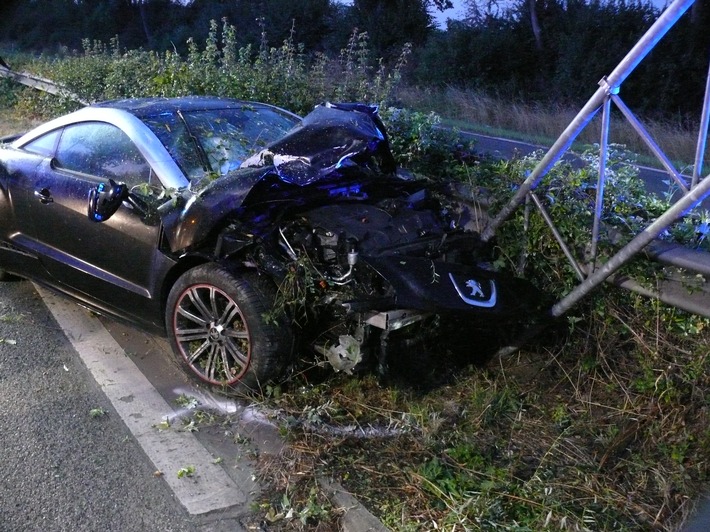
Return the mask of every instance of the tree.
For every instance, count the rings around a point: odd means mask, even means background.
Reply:
[[[432,5],[437,9],[441,11],[452,8],[453,6],[452,1],[450,0],[431,0],[424,3],[427,5],[431,4]]]
[[[424,43],[431,30],[432,18],[428,12],[427,7],[431,5],[429,1],[415,0],[354,0],[353,4],[356,22],[359,30],[368,32],[372,49],[377,56],[387,59],[393,59],[399,55],[403,46],[407,43],[411,43],[416,46]],[[438,7],[452,4],[449,0],[435,0],[434,4]]]
[[[12,18],[16,10],[23,2],[20,0],[4,0],[0,5],[0,21],[6,21]]]
[[[532,31],[535,39],[536,49],[541,53],[543,49],[542,35],[542,31],[539,22],[537,11],[537,0],[528,0],[529,18],[531,26]]]

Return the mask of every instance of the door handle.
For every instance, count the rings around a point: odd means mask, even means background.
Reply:
[[[46,187],[41,190],[34,192],[34,196],[39,199],[42,204],[46,204],[53,203],[53,199],[50,192]]]

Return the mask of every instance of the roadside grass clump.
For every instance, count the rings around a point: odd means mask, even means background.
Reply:
[[[689,514],[694,500],[708,480],[708,354],[707,320],[655,305],[655,312],[649,312],[648,300],[632,295],[622,304],[608,293],[604,305],[576,319],[575,330],[544,345],[532,345],[512,356],[492,359],[485,367],[464,368],[449,382],[423,394],[413,381],[410,386],[386,387],[371,376],[358,379],[337,374],[322,384],[301,383],[268,403],[277,408],[290,445],[278,462],[262,469],[262,480],[279,479],[272,487],[288,494],[292,505],[304,506],[317,478],[324,476],[337,480],[393,530],[448,529],[504,529],[675,530]],[[675,321],[666,319],[668,312],[688,321],[702,322],[705,333],[678,337]]]
[[[402,86],[397,93],[402,105],[423,112],[434,112],[445,118],[445,123],[481,133],[526,141],[543,146],[550,146],[578,113],[580,109],[571,106],[515,101],[478,90],[449,87],[443,89],[411,86]],[[673,121],[666,118],[640,117],[648,131],[679,169],[684,169],[694,163],[698,134],[698,126],[687,121]],[[643,157],[644,164],[654,166],[659,164],[631,125],[615,112],[611,124],[610,138],[614,143],[625,145],[627,149]],[[599,127],[601,118],[598,114],[581,133],[576,141],[575,148],[582,149],[599,141]],[[597,87],[589,87],[590,96]],[[710,170],[706,168],[703,176]]]
[[[399,107],[387,106],[380,110],[381,117],[386,126],[392,152],[399,165],[420,176],[438,176],[443,179],[448,176],[449,169],[454,169],[458,166],[456,157],[457,151],[471,153],[472,145],[465,145],[460,143],[459,134],[455,129],[441,127],[441,117],[435,113],[425,113]]]
[[[0,109],[5,109],[13,107],[17,101],[17,97],[16,84],[14,81],[7,78],[0,78]]]
[[[12,112],[8,112],[8,116],[3,116],[0,120],[0,138],[13,135],[16,135],[27,131],[41,123],[40,121],[28,119],[16,116]]]

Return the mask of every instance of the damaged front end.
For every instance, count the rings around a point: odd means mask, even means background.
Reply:
[[[527,282],[492,270],[493,248],[479,239],[486,220],[478,206],[454,197],[446,187],[397,175],[384,128],[374,108],[356,105],[319,107],[300,127],[243,164],[267,171],[245,198],[239,212],[240,233],[254,235],[256,245],[247,253],[249,262],[276,279],[280,287],[275,310],[288,313],[306,344],[325,357],[336,370],[350,371],[365,359],[376,360],[380,369],[386,368],[393,334],[404,338],[444,330],[448,335],[475,327],[489,330],[528,316],[541,305],[541,294]]]
[[[485,328],[519,319],[532,311],[540,302],[539,293],[526,282],[492,271],[488,266],[491,257],[490,249],[482,244],[476,232],[466,230],[460,223],[469,218],[464,206],[455,211],[442,203],[442,197],[417,183],[399,182],[385,183],[381,181],[362,184],[357,199],[301,210],[298,215],[280,224],[274,233],[273,254],[280,252],[290,259],[287,267],[297,269],[298,280],[311,279],[282,296],[288,301],[304,303],[301,316],[319,315],[314,340],[317,349],[338,369],[349,370],[369,354],[376,353],[382,368],[385,348],[391,333],[416,325],[422,326],[435,320]]]
[[[479,239],[487,221],[478,204],[455,197],[447,187],[398,175],[386,133],[376,108],[357,104],[327,105],[319,107],[286,135],[240,163],[240,167],[196,190],[183,190],[157,209],[169,250],[177,259],[195,256],[224,264],[237,273],[252,268],[273,279],[278,288],[273,313],[288,315],[301,342],[323,356],[336,370],[349,372],[366,360],[375,361],[383,371],[395,337],[406,340],[399,345],[412,346],[410,340],[434,334],[454,336],[475,326],[486,330],[527,317],[540,303],[540,293],[526,282],[492,270],[493,248]]]

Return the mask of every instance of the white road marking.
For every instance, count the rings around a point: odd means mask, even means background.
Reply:
[[[248,494],[239,488],[192,433],[173,430],[159,430],[155,427],[164,420],[174,418],[176,412],[160,395],[98,320],[76,304],[35,285],[38,292],[79,355],[114,407],[156,468],[163,473],[163,477],[188,512],[195,515],[246,503]],[[178,469],[188,466],[195,466],[195,474],[190,477],[177,478]]]

